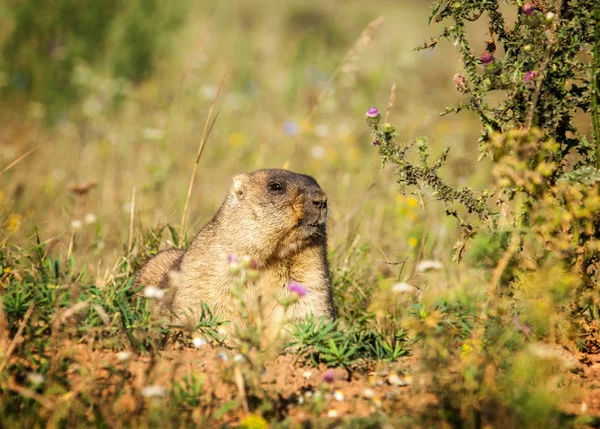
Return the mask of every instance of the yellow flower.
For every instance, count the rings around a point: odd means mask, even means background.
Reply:
[[[418,243],[418,239],[415,237],[410,237],[408,241],[409,246],[412,247],[416,247]]]
[[[300,122],[300,131],[302,135],[310,135],[313,133],[314,127],[312,123],[308,120],[307,120]]]
[[[249,415],[240,421],[240,428],[245,429],[269,429],[269,424],[263,417],[256,415]]]
[[[409,197],[407,200],[407,202],[408,206],[413,207],[413,208],[418,206],[418,199],[414,197]]]
[[[6,230],[8,233],[12,233],[17,231],[20,229],[22,222],[22,216],[16,213],[12,213],[8,218],[5,225]]]
[[[463,359],[468,355],[474,351],[474,349],[472,345],[469,341],[465,341],[462,345],[460,354]]]
[[[237,132],[233,132],[229,137],[228,140],[229,144],[233,147],[238,147],[242,145],[245,141],[245,136],[241,133]]]

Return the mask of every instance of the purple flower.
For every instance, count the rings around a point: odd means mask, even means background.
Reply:
[[[372,107],[367,110],[366,115],[367,117],[374,118],[378,116],[379,115],[379,111],[377,107]]]
[[[292,137],[297,135],[299,131],[299,127],[297,123],[293,120],[289,120],[284,123],[283,129],[284,133]]]
[[[527,16],[531,16],[535,11],[535,5],[532,3],[528,2],[524,4],[523,5],[521,8],[522,13]]]
[[[373,137],[372,141],[372,145],[375,146],[380,146],[381,144],[379,140],[378,141],[377,137]]]
[[[236,254],[229,254],[227,257],[227,261],[229,265],[237,264],[238,263],[238,259]]]
[[[494,57],[490,52],[486,51],[481,55],[480,59],[481,63],[487,66],[493,63],[495,59],[494,58]]]
[[[323,374],[323,380],[328,383],[334,383],[332,382],[336,379],[335,378],[334,370],[330,368]]]
[[[291,281],[288,285],[288,290],[290,293],[294,293],[301,297],[304,297],[307,293],[307,289],[301,284],[297,282],[293,281]]]
[[[524,78],[523,77],[524,82],[529,83],[533,80],[535,80],[538,76],[538,72],[534,70],[526,72]]]

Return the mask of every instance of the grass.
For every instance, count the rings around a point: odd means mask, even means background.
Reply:
[[[449,146],[448,168],[439,172],[451,185],[481,187],[489,184],[490,159],[477,163],[478,118],[437,114],[462,100],[452,81],[461,55],[450,46],[415,53],[412,49],[427,39],[427,4],[418,2],[281,2],[256,6],[240,1],[193,3],[171,49],[162,51],[153,78],[131,84],[112,77],[109,65],[79,63],[72,77],[83,98],[64,111],[49,112],[36,100],[12,96],[0,111],[0,219],[4,224],[0,237],[0,427],[64,426],[130,427],[359,427],[582,427],[599,423],[580,407],[586,397],[569,357],[578,350],[566,312],[575,280],[556,267],[519,277],[511,286],[518,303],[495,292],[497,283],[510,281],[513,259],[505,236],[477,235],[461,264],[452,263],[453,245],[461,237],[455,221],[445,216],[443,205],[420,193],[401,195],[393,166],[383,167],[363,119],[366,109],[378,104],[383,114],[391,92],[396,96],[385,115],[406,142],[427,134],[434,159]],[[283,167],[315,176],[328,195],[331,209],[329,251],[338,319],[331,323],[313,319],[292,327],[288,354],[280,356],[250,341],[238,351],[220,347],[220,322],[207,309],[198,327],[162,326],[151,317],[151,300],[132,285],[132,276],[144,261],[163,248],[185,245],[219,207],[234,173],[269,167]],[[422,261],[435,261],[435,269],[423,270]],[[483,48],[485,40],[473,39],[474,46]],[[46,118],[59,118],[49,127]],[[554,344],[565,344],[570,354]]]

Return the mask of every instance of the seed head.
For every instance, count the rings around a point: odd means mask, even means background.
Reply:
[[[458,73],[454,75],[453,80],[457,90],[462,93],[466,92],[467,90],[467,84],[465,76],[461,73]]]

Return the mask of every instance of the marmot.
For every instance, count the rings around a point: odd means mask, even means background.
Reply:
[[[238,300],[231,295],[236,279],[231,275],[228,260],[233,255],[250,257],[260,274],[258,280],[245,286],[242,302],[250,304],[245,308],[254,318],[251,302],[260,302],[262,323],[269,341],[275,339],[286,321],[300,321],[312,314],[318,317],[333,318],[332,288],[327,256],[327,237],[326,233],[327,197],[313,177],[278,169],[265,169],[235,176],[232,181],[229,193],[214,217],[196,236],[187,250],[171,249],[158,253],[141,268],[135,278],[135,285],[153,285],[170,289],[157,308],[159,315],[167,318],[194,321],[202,311],[202,304],[207,304],[216,317],[230,322],[226,335],[230,337],[236,326],[243,326]],[[307,293],[286,309],[280,303],[290,295],[287,287],[293,280],[306,288]],[[174,282],[169,280],[169,271],[178,271]]]

